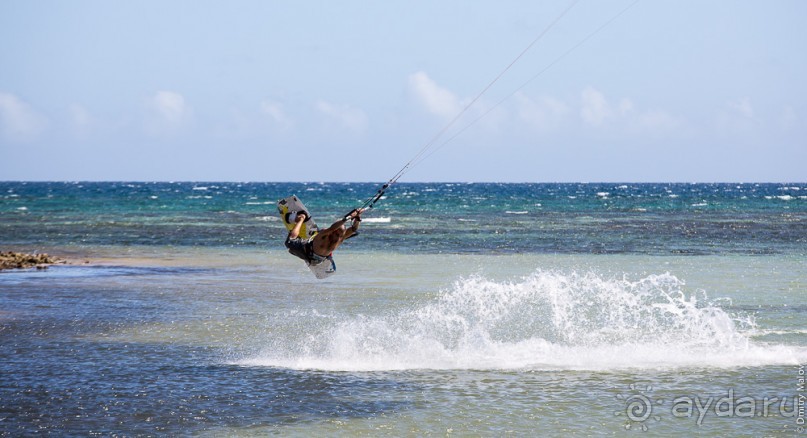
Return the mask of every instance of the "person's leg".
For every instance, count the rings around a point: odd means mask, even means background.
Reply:
[[[302,225],[306,218],[306,214],[300,214],[295,220],[295,225],[289,233],[285,242],[285,245],[289,252],[299,258],[307,262],[310,262],[308,254],[309,250],[305,249],[308,241],[299,237]]]
[[[291,254],[307,262],[310,262],[309,257],[309,251],[305,248],[308,242],[300,238],[287,238],[285,245],[289,252]]]

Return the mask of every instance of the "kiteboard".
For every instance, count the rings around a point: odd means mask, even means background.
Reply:
[[[302,226],[300,232],[300,236],[306,238],[312,238],[318,233],[318,228],[309,211],[298,197],[293,195],[278,201],[277,206],[281,219],[287,229],[291,231],[296,224],[295,220],[298,213],[305,213],[307,217]],[[310,269],[318,279],[323,279],[336,272],[336,265],[331,256],[326,260],[317,264],[306,263]]]

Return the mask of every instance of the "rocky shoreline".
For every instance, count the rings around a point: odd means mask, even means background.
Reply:
[[[24,269],[31,268],[44,269],[53,264],[63,264],[67,261],[57,257],[53,257],[46,254],[30,254],[14,252],[11,251],[5,252],[0,251],[0,270],[13,269]]]

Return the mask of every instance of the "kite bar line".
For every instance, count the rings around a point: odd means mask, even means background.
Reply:
[[[564,53],[506,97],[500,101],[490,109],[437,147],[433,147],[442,136],[503,76],[579,2],[579,0],[573,0],[530,44],[523,50],[449,122],[438,132],[386,183],[371,197],[356,209],[362,210],[371,209],[384,195],[386,190],[396,182],[413,167],[432,155],[437,150],[444,146],[470,127],[490,113],[491,111],[557,63],[566,56],[618,18],[640,0],[636,0]],[[343,217],[347,220],[353,211]]]
[[[540,40],[580,1],[574,0],[524,49],[485,87],[450,121],[427,142],[420,150],[394,177],[390,179],[389,185],[395,182],[408,171],[412,163],[416,161],[442,137],[485,93],[502,77]]]
[[[559,62],[571,53],[609,25],[638,3],[641,0],[635,0],[624,8],[559,56],[556,58],[545,67],[525,82],[478,117],[459,130],[453,135],[438,146],[431,149],[429,153],[421,157],[416,161],[411,163],[410,168],[414,167],[424,161],[444,146],[452,141],[489,114],[495,109]]]
[[[366,200],[358,209],[370,209],[382,198],[386,190],[395,183],[406,173],[411,169],[412,165],[420,159],[424,158],[424,154],[474,105],[489,89],[539,41],[580,1],[574,0],[523,50],[483,89],[448,123],[438,132],[386,183],[371,197]],[[344,217],[349,218],[350,213]]]

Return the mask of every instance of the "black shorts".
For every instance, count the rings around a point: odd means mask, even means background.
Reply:
[[[291,239],[290,237],[285,240],[285,245],[289,252],[293,255],[304,260],[305,261],[310,263],[311,259],[311,254],[313,254],[313,245],[311,239],[304,239],[299,237]]]
[[[313,238],[305,239],[299,237],[297,238],[286,238],[285,245],[291,254],[306,261],[310,265],[317,265],[327,260],[332,260],[331,256],[320,256],[313,251]]]

